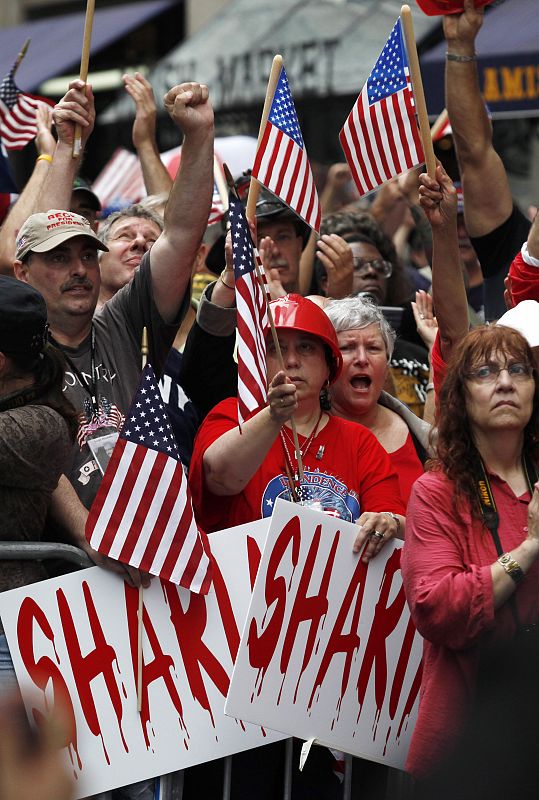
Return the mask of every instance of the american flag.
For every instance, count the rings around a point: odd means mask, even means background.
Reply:
[[[229,194],[229,211],[233,253],[237,314],[238,342],[238,416],[240,427],[251,411],[265,404],[267,399],[265,330],[268,324],[266,299],[256,273],[255,262],[257,257],[241,201]]]
[[[0,139],[8,150],[19,150],[35,138],[37,132],[36,119],[36,111],[41,103],[49,103],[44,99],[23,93],[17,87],[14,81],[14,67],[3,80],[0,86]]]
[[[127,205],[137,202],[146,195],[142,171],[138,157],[126,149],[117,148],[110,159],[94,182],[92,187],[99,199],[104,209],[116,205]]]
[[[255,178],[278,197],[315,230],[319,231],[321,216],[320,204],[311,169],[304,144],[292,96],[284,67],[280,73],[263,136],[257,151],[252,173]]]
[[[86,523],[86,537],[93,548],[101,553],[199,593],[207,593],[211,583],[211,564],[206,534],[198,531],[193,514],[190,493],[175,441],[152,367],[147,365],[106,470]]]
[[[390,179],[423,162],[424,158],[418,126],[415,117],[415,108],[401,23],[399,18],[340,133],[340,141],[361,197]]]
[[[144,183],[140,161],[136,155],[123,148],[118,148],[103,169],[93,184],[93,190],[100,200],[104,209],[117,205],[122,206],[138,202],[147,194]],[[212,224],[218,221],[224,216],[225,210],[215,181],[208,225]],[[175,149],[161,154],[161,158],[167,169],[172,164],[177,170],[179,149]]]

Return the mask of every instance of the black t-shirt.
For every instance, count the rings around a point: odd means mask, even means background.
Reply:
[[[499,318],[506,310],[503,296],[504,292],[504,281],[512,261],[528,237],[531,223],[515,204],[511,213],[506,221],[485,236],[470,238],[476,252],[485,280],[484,286],[485,308],[485,319],[490,321]]]
[[[187,470],[190,463],[195,437],[204,415],[186,394],[180,382],[180,376],[183,354],[172,348],[169,353],[163,370],[163,374],[159,384],[160,389],[178,448],[179,455],[184,466]]]

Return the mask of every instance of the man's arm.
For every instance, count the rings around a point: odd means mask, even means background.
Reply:
[[[132,133],[133,144],[137,152],[141,166],[145,187],[148,195],[169,193],[172,186],[172,180],[165,166],[161,160],[156,140],[156,123],[157,111],[152,86],[140,73],[136,72],[133,76],[125,74],[123,78],[126,91],[134,101],[136,110]]]
[[[36,211],[46,211],[50,209],[70,209],[73,183],[78,171],[86,143],[93,129],[95,120],[95,107],[91,86],[80,80],[71,81],[67,93],[54,108],[53,117],[58,137],[52,163],[39,196]],[[81,155],[73,159],[72,152],[76,123],[81,124]]]
[[[147,588],[150,584],[150,577],[146,574],[133,567],[102,555],[90,546],[85,536],[85,526],[88,515],[88,511],[84,506],[66,476],[62,475],[56,488],[52,495],[50,511],[52,519],[64,532],[70,539],[72,544],[85,552],[95,564],[121,575],[130,586],[137,587],[141,585]]]
[[[479,86],[477,66],[475,59],[475,39],[483,23],[484,9],[475,9],[474,0],[464,0],[464,13],[444,16],[443,26],[448,55],[471,60],[446,60],[446,103],[453,134],[465,200],[465,219],[468,232],[471,237],[480,237],[494,230],[510,216],[513,204],[510,188],[504,166],[492,143],[492,127]]]
[[[165,97],[165,106],[174,122],[184,134],[180,168],[174,181],[164,215],[164,230],[151,249],[150,265],[155,303],[160,314],[166,322],[174,321],[191,277],[191,270],[208,221],[213,189],[213,148],[214,134],[213,111],[208,99],[208,90],[206,86],[195,83],[186,83],[172,88]]]
[[[535,217],[530,230],[527,241],[527,245],[528,255],[535,259],[539,259],[539,211]]]
[[[432,296],[439,330],[442,358],[447,362],[455,345],[465,336],[468,330],[468,305],[459,253],[456,221],[457,211],[457,200],[455,187],[442,166],[438,163],[434,180],[425,173],[420,176],[420,202],[431,225],[433,238],[432,277]]]
[[[13,275],[13,262],[15,258],[15,245],[18,232],[26,220],[36,209],[36,200],[42,188],[50,167],[55,149],[56,142],[51,132],[52,114],[50,107],[44,104],[39,104],[36,115],[37,132],[35,142],[38,155],[32,174],[16,202],[11,209],[2,226],[0,233],[0,274]]]

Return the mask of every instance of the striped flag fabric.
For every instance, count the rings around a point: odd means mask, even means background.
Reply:
[[[114,153],[93,184],[93,190],[99,198],[104,209],[117,205],[123,206],[138,202],[147,195],[140,162],[136,155],[123,148],[118,148]],[[208,224],[212,224],[220,220],[224,216],[225,210],[215,181],[214,188]],[[175,167],[179,166],[179,149],[177,148],[161,154],[161,159],[167,168],[174,162]]]
[[[111,158],[93,183],[93,189],[104,208],[119,204],[126,205],[137,202],[146,195],[142,171],[138,157],[124,148],[117,148]]]
[[[423,162],[424,158],[418,125],[415,116],[415,107],[401,22],[399,17],[382,51],[340,133],[339,138],[361,197],[393,178]]]
[[[256,155],[252,172],[252,176],[278,197],[316,231],[320,229],[321,213],[319,200],[310,164],[307,155],[285,70],[282,66],[265,127]]]
[[[251,412],[265,404],[267,399],[266,354],[265,333],[268,323],[266,298],[257,276],[255,262],[258,257],[256,253],[241,201],[230,192],[229,199],[229,213],[236,295],[238,342],[238,418],[240,427]],[[260,272],[264,274],[263,267]]]
[[[16,85],[14,79],[15,66],[0,84],[0,139],[7,150],[19,150],[35,138],[37,132],[36,117],[37,108],[43,103],[49,104],[48,100],[21,92]]]
[[[190,493],[177,447],[152,367],[148,364],[143,371],[139,385],[87,519],[85,534],[92,548],[103,554],[200,594],[206,594],[211,584],[212,574],[207,536],[198,530],[194,518]]]

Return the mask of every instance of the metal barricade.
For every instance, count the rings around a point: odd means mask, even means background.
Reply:
[[[178,771],[162,777],[161,779],[162,794],[156,795],[156,800],[183,800],[183,783],[184,771]],[[294,800],[292,788],[293,758],[293,741],[290,737],[285,744],[285,756],[283,778],[282,800],[290,800]],[[233,800],[231,793],[233,758],[230,756],[223,759],[223,777],[222,800]],[[345,754],[345,761],[344,778],[342,786],[342,800],[351,800],[352,782],[352,756]],[[253,798],[256,797],[256,786],[253,786]],[[274,800],[281,800],[277,796]],[[395,800],[395,798],[388,798],[388,800]]]

